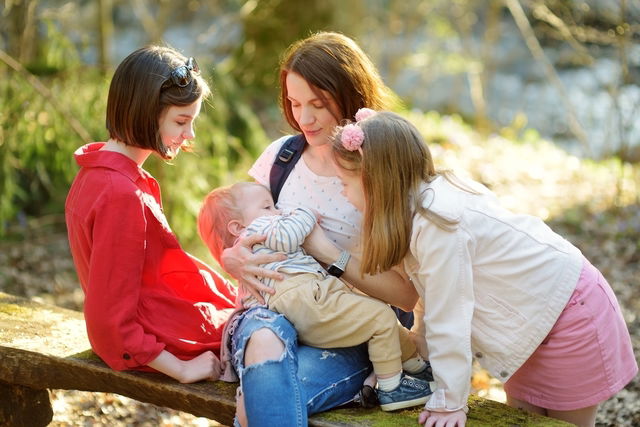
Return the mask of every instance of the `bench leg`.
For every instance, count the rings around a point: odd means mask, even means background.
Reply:
[[[52,421],[53,413],[49,398],[49,394],[47,390],[34,389],[18,385],[13,385],[0,382],[0,425],[4,426],[19,427],[35,427],[46,426]]]

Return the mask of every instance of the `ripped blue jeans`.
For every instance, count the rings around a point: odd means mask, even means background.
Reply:
[[[351,401],[358,392],[371,369],[365,344],[354,347],[335,349],[321,349],[298,344],[296,331],[290,322],[282,315],[262,307],[255,307],[246,311],[236,318],[231,326],[231,345],[232,363],[240,379],[249,425],[270,426],[308,426],[308,415],[327,410]],[[246,345],[252,333],[264,327],[274,332],[284,343],[285,349],[282,358],[244,367],[244,353]]]

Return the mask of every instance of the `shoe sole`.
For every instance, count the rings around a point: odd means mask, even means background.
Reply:
[[[386,411],[392,411],[396,410],[415,406],[422,405],[426,403],[430,395],[428,395],[423,397],[411,400],[406,401],[396,402],[385,404],[380,405],[381,410]]]

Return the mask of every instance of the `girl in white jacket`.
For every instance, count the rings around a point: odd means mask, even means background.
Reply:
[[[364,214],[361,274],[374,274],[402,263],[424,303],[424,316],[417,329],[424,331],[428,352],[436,384],[436,389],[418,420],[428,426],[461,426],[465,424],[473,357],[494,376],[503,381],[509,405],[585,426],[594,425],[597,406],[623,388],[638,372],[628,332],[615,296],[600,272],[588,262],[577,248],[554,232],[537,217],[514,214],[501,207],[493,194],[478,182],[461,180],[450,173],[436,171],[429,151],[417,129],[405,119],[393,113],[364,110],[356,116],[358,121],[339,128],[334,138],[334,155],[344,187],[345,196]]]

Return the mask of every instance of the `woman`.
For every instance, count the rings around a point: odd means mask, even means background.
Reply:
[[[416,290],[399,272],[393,271],[363,276],[359,274],[359,237],[361,214],[341,195],[342,187],[332,160],[331,137],[336,126],[344,119],[352,119],[359,108],[366,107],[378,109],[388,107],[393,98],[372,63],[354,41],[340,34],[324,32],[294,43],[286,52],[280,68],[281,104],[285,118],[292,128],[303,133],[307,143],[301,158],[290,173],[279,195],[278,206],[285,209],[302,205],[318,211],[322,217],[321,225],[331,241],[333,250],[318,252],[316,243],[325,241],[321,231],[312,233],[305,243],[306,251],[324,264],[338,266],[343,271],[342,278],[365,293],[408,311],[412,310],[417,300]],[[232,361],[241,378],[242,389],[249,424],[265,425],[264,410],[269,407],[282,416],[278,425],[307,425],[307,416],[349,401],[358,392],[369,369],[366,353],[362,347],[332,350],[329,358],[325,350],[297,345],[293,328],[285,318],[265,309],[247,311],[232,321]],[[281,274],[257,266],[279,260],[279,255],[253,255],[250,249],[261,238],[251,237],[240,241],[221,255],[224,267],[260,301],[259,292],[274,292],[257,281],[256,275],[281,280]],[[261,184],[269,186],[269,174],[277,153],[288,136],[273,141],[248,172]],[[345,265],[337,261],[347,258],[343,252],[349,252],[351,256]],[[289,396],[278,390],[296,390]]]

